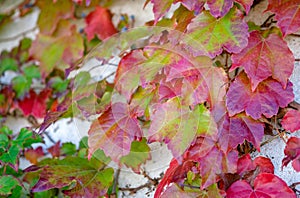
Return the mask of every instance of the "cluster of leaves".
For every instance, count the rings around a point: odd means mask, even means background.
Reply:
[[[147,27],[130,30],[116,37],[108,38],[116,33],[127,29],[129,19],[125,14],[117,27],[113,26],[111,12],[102,6],[107,1],[64,1],[38,0],[15,5],[22,15],[26,15],[38,7],[40,11],[37,24],[39,32],[35,40],[23,39],[19,46],[10,51],[1,53],[0,75],[15,74],[7,84],[1,82],[0,101],[0,114],[4,117],[20,109],[23,115],[45,119],[38,129],[41,133],[52,123],[63,117],[80,115],[87,118],[98,116],[89,129],[88,148],[80,146],[78,151],[73,145],[59,143],[47,150],[54,158],[38,160],[45,155],[42,148],[31,149],[31,144],[42,140],[28,130],[21,131],[17,137],[12,136],[7,128],[2,129],[1,143],[2,189],[1,196],[18,194],[27,189],[27,194],[40,192],[53,194],[62,193],[71,197],[97,197],[115,193],[113,182],[114,170],[105,166],[112,160],[120,165],[124,164],[137,173],[141,172],[140,165],[151,158],[149,143],[164,141],[174,158],[155,192],[155,197],[251,197],[257,196],[282,197],[296,197],[295,192],[282,180],[274,174],[274,168],[269,158],[259,157],[252,160],[249,154],[252,150],[260,150],[264,134],[279,135],[300,129],[299,118],[300,114],[299,105],[294,105],[293,84],[288,80],[294,68],[294,57],[283,38],[300,29],[299,0],[280,1],[270,0],[266,11],[272,14],[264,24],[256,24],[245,19],[255,4],[253,0],[147,0],[153,4],[154,21],[149,22]],[[81,59],[98,43],[102,44],[87,56],[95,58],[105,64],[117,55],[120,59],[113,84],[109,83],[105,79],[95,80],[88,71],[79,72],[74,78],[67,78],[70,73],[82,65]],[[291,162],[296,171],[300,172],[300,139],[292,136],[287,142],[282,163],[283,167]],[[23,171],[18,170],[18,157],[23,154],[34,165]],[[1,27],[12,21],[13,8],[3,11],[0,22]],[[173,4],[179,5],[170,18],[164,17]],[[84,17],[84,30],[75,24]],[[85,18],[84,10],[89,12]],[[28,183],[26,189],[22,182]]]
[[[0,187],[1,185],[0,195],[8,197],[52,197],[64,194],[71,196],[90,195],[90,197],[96,197],[106,194],[113,181],[113,169],[106,166],[110,159],[105,156],[99,149],[91,158],[91,160],[87,160],[87,136],[80,141],[78,150],[75,144],[69,143],[62,143],[58,142],[46,151],[41,147],[46,147],[43,143],[42,137],[23,127],[15,136],[8,127],[5,126],[0,129],[1,142],[0,143],[0,162],[1,166]],[[33,165],[24,170],[19,167],[19,160],[24,157],[32,163]],[[34,143],[40,143],[39,147]],[[32,148],[34,144],[36,148]]]

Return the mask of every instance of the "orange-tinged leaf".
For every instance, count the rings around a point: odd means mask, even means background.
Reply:
[[[264,80],[271,76],[275,79],[281,83],[284,88],[287,86],[288,79],[291,75],[293,71],[294,65],[294,57],[287,44],[283,39],[276,34],[270,34],[266,39],[257,31],[253,31],[250,35],[247,47],[243,49],[240,53],[232,55],[232,64],[231,71],[239,67],[243,67],[248,76],[251,80],[252,90],[255,90],[258,84]]]
[[[117,33],[117,31],[113,24],[111,20],[112,16],[111,12],[107,9],[99,6],[97,6],[95,10],[88,15],[85,20],[87,25],[85,28],[85,31],[87,35],[87,37],[89,41],[93,39],[95,35],[101,40],[103,40],[111,36],[116,33]]]
[[[40,12],[37,24],[38,24],[40,32],[45,35],[51,35],[55,30],[58,24],[61,19],[68,19],[73,17],[74,7],[74,6],[71,0],[60,0],[53,4],[53,0],[43,0],[41,1],[37,1],[37,6],[40,8],[41,12]]]
[[[43,148],[40,146],[35,149],[31,149],[33,148],[28,149],[24,152],[25,158],[31,162],[29,163],[36,164],[37,164],[39,158],[40,158],[44,156]]]

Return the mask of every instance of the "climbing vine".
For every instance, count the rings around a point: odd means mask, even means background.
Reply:
[[[286,143],[282,168],[291,163],[296,172],[300,172],[300,139],[291,134],[300,129],[300,105],[294,101],[293,84],[289,81],[296,59],[284,39],[291,34],[296,35],[300,28],[300,0],[269,0],[265,11],[269,16],[260,25],[250,21],[248,16],[261,1],[249,0],[159,0],[147,0],[144,6],[153,6],[154,20],[133,29],[135,18],[124,14],[116,22],[112,22],[113,15],[108,9],[112,1],[44,0],[31,1],[25,0],[18,2],[3,1],[0,18],[1,29],[13,22],[17,14],[20,19],[39,9],[37,24],[33,31],[39,30],[34,39],[28,38],[25,32],[18,46],[10,50],[2,52],[0,56],[0,106],[1,122],[5,123],[7,116],[23,116],[33,124],[14,135],[6,125],[0,129],[0,162],[1,166],[0,195],[13,197],[32,196],[108,197],[117,195],[121,191],[137,192],[141,188],[156,186],[154,197],[296,197],[299,192],[296,188],[299,182],[289,186],[274,173],[274,166],[268,157],[251,158],[251,153],[269,142],[262,140],[265,134],[281,137]],[[48,127],[59,119],[77,117],[92,121],[87,137],[81,140],[78,149],[74,144],[57,142],[52,148],[35,147],[36,142],[42,144]],[[151,158],[151,145],[155,142],[165,143],[173,157],[165,174],[158,178],[151,178],[140,166]],[[137,188],[118,188],[118,177],[120,168],[112,169],[108,163],[116,163],[120,167],[124,165],[147,178],[149,182]],[[24,170],[19,167],[19,159],[24,157],[33,164]],[[109,74],[105,75],[107,66],[112,66]],[[91,66],[91,61],[97,61],[96,66]]]

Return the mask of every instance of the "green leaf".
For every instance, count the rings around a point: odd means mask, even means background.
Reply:
[[[63,80],[59,77],[57,76],[51,79],[51,87],[58,92],[63,92],[67,89],[69,82],[69,80]]]
[[[30,66],[24,68],[24,73],[27,78],[40,78],[41,76],[38,66],[34,65],[30,65]]]
[[[62,19],[59,23],[54,35],[51,36],[43,34],[39,34],[37,38],[33,43],[29,51],[32,57],[40,62],[40,66],[39,68],[41,72],[43,78],[49,75],[55,68],[58,69],[63,70],[67,68],[71,65],[75,63],[75,61],[82,57],[84,49],[82,36],[77,32],[75,26],[70,23],[71,22]],[[49,4],[53,4],[52,2]]]
[[[13,131],[8,128],[10,127],[4,126],[1,128],[0,129],[0,133],[2,133],[8,135],[12,135],[13,133]]]
[[[63,143],[61,147],[61,154],[66,155],[71,155],[75,154],[77,150],[76,149],[76,145],[70,142],[66,143]]]
[[[5,58],[2,60],[0,60],[0,77],[5,71],[9,70],[16,71],[18,70],[18,66],[17,61],[11,58]]]
[[[151,159],[150,152],[149,154],[150,150],[151,150],[146,141],[146,138],[144,138],[140,141],[134,141],[131,143],[131,147],[130,152],[128,155],[124,156],[120,159],[120,162],[124,164],[128,167],[132,168],[135,172],[139,172],[140,166],[142,164],[146,162],[146,160]]]
[[[32,192],[36,192],[48,190],[54,188],[61,188],[69,186],[69,189],[63,191],[63,193],[69,196],[74,197],[96,197],[103,196],[107,191],[113,181],[114,171],[112,168],[105,168],[106,165],[98,161],[99,163],[91,162],[86,159],[78,157],[67,157],[61,160],[55,159],[48,159],[41,162],[40,165],[42,170],[40,176],[39,180],[32,189]],[[71,185],[75,182],[75,186]]]
[[[79,149],[86,148],[88,148],[88,137],[86,136],[82,138],[79,143]]]
[[[43,141],[41,137],[38,135],[34,135],[33,132],[25,128],[22,128],[20,131],[18,136],[13,142],[19,146],[21,148],[26,148],[30,147],[33,143],[39,143]]]
[[[148,142],[160,141],[158,142],[164,141],[173,154],[174,158],[180,159],[182,155],[186,150],[194,141],[197,136],[204,135],[209,135],[214,136],[217,132],[216,124],[211,116],[209,111],[205,107],[204,105],[198,105],[191,111],[188,106],[182,104],[179,97],[174,97],[165,103],[156,105],[153,110],[154,113],[151,115],[152,121],[149,130],[149,135]]]
[[[4,134],[0,133],[0,153],[5,151],[2,150],[6,148],[7,148],[7,147],[9,143],[9,139],[6,134]]]
[[[25,38],[21,40],[20,49],[23,50],[28,50],[30,48],[32,41],[32,40],[28,38]]]
[[[16,77],[12,79],[12,86],[15,92],[16,92],[16,96],[19,98],[23,97],[30,89],[31,83],[31,79],[29,79],[23,76],[16,76]]]
[[[12,190],[17,186],[19,185],[19,183],[17,179],[12,176],[8,176],[10,175],[6,176],[1,176],[0,179],[0,195],[8,195],[12,194]]]
[[[191,21],[187,28],[187,33],[183,39],[183,44],[184,42],[186,48],[192,52],[193,56],[197,56],[204,55],[208,56],[212,58],[222,53],[223,48],[229,52],[236,53],[240,52],[247,45],[248,39],[248,26],[245,22],[241,13],[236,8],[232,8],[224,17],[217,19],[212,16],[208,11],[204,11]]]
[[[0,157],[0,161],[4,162],[5,163],[10,163],[14,165],[17,163],[17,160],[20,149],[19,148],[17,145],[14,144],[12,145],[8,148],[7,152],[3,153]]]

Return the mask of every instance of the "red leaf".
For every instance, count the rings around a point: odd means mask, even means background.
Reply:
[[[195,143],[188,149],[184,155],[184,160],[192,160],[196,162],[199,162],[200,166],[200,172],[202,179],[202,184],[201,188],[203,189],[218,181],[219,179],[219,175],[223,173],[235,173],[237,169],[238,155],[237,151],[232,151],[226,154],[218,148],[215,142],[209,138],[204,138],[202,137],[197,139]]]
[[[286,198],[296,198],[296,196],[292,189],[290,189],[284,181],[275,175],[268,173],[261,173],[255,178],[254,183],[254,189],[245,181],[243,180],[237,181],[231,185],[227,191],[226,190],[227,196],[229,198],[256,198],[254,197],[275,198],[283,197]]]
[[[195,163],[191,161],[186,161],[181,164],[178,164],[177,160],[173,158],[171,162],[169,167],[164,175],[163,179],[160,182],[157,187],[156,191],[153,198],[160,197],[163,192],[165,187],[169,185],[171,183],[182,183],[186,177],[187,176],[187,172],[191,170],[195,165]]]
[[[298,31],[300,28],[300,7],[299,0],[269,0],[269,5],[267,9],[267,11],[271,11],[271,12],[275,13],[275,19],[282,32],[284,36]]]
[[[270,159],[265,157],[260,156],[256,158],[255,158],[253,162],[256,167],[259,167],[259,172],[262,173],[270,173],[274,174],[274,166]]]
[[[89,135],[88,141],[89,147],[89,159],[97,149],[102,149],[106,155],[111,157],[115,162],[119,162],[119,159],[123,156],[128,155],[130,151],[132,141],[136,140],[141,138],[143,134],[135,114],[132,115],[127,104],[122,103],[118,102],[111,105],[111,107],[107,110],[94,121],[91,126],[88,133]]]
[[[260,122],[255,120],[248,116],[244,114],[239,114],[233,117],[225,116],[225,119],[223,124],[221,127],[219,134],[219,143],[221,147],[221,149],[225,152],[227,152],[235,148],[238,144],[242,144],[245,139],[254,144],[255,147],[259,152],[260,148],[260,144],[262,140],[264,133],[264,124]]]
[[[288,141],[284,150],[285,157],[282,161],[282,167],[285,166],[287,166],[290,161],[292,161],[292,165],[297,172],[300,172],[300,138],[294,137],[290,137]]]
[[[59,140],[56,144],[46,150],[50,151],[48,152],[51,153],[52,157],[55,158],[57,157],[57,159],[60,155],[60,142]]]
[[[293,110],[289,110],[284,116],[281,122],[283,128],[292,132],[294,132],[300,129],[300,111],[291,109]]]
[[[287,86],[288,79],[292,73],[294,66],[294,57],[287,44],[283,39],[276,34],[270,34],[268,38],[264,38],[258,31],[250,32],[250,36],[248,42],[248,46],[241,51],[240,53],[232,55],[232,64],[231,71],[239,67],[243,67],[248,76],[251,80],[252,90],[255,90],[258,84],[264,80],[271,76],[275,79],[281,83],[284,88]]]
[[[140,81],[139,82],[139,77],[140,77],[137,70],[137,66],[141,63],[145,61],[146,61],[146,59],[143,54],[143,50],[138,49],[140,50],[134,50],[122,57],[121,61],[119,63],[115,78],[115,89],[123,95],[125,96],[128,101],[130,100],[131,96],[138,86]]]
[[[26,97],[22,100],[18,101],[18,106],[22,111],[25,116],[31,115],[35,117],[36,118],[42,118],[45,116],[47,108],[46,103],[47,100],[51,92],[50,90],[46,89],[45,89],[37,95],[33,90],[30,91],[29,96]]]
[[[172,159],[171,163],[170,161],[170,165],[169,167],[164,175],[164,176],[158,185],[155,192],[154,197],[155,198],[159,198],[164,189],[165,186],[169,185],[172,181],[173,176],[175,172],[179,165],[176,159]]]
[[[206,188],[212,184],[217,182],[219,179],[219,175],[223,173],[235,173],[237,169],[238,154],[236,151],[232,151],[227,154],[226,154],[222,151],[216,147],[213,147],[206,156],[203,157],[199,159],[200,165],[200,172],[202,180],[202,184],[201,188],[203,189]]]
[[[95,35],[101,40],[103,40],[111,36],[116,33],[117,33],[117,31],[113,24],[111,20],[112,19],[112,15],[110,11],[108,9],[97,6],[95,10],[88,15],[85,20],[87,25],[85,29],[86,34],[89,41],[93,39]]]
[[[286,89],[283,89],[282,85],[278,82],[270,78],[262,82],[257,86],[256,90],[252,92],[250,83],[248,78],[245,73],[241,73],[230,86],[227,95],[226,105],[230,116],[232,116],[243,111],[245,111],[248,116],[249,114],[252,118],[257,119],[263,115],[269,118],[277,114],[279,107],[286,107],[289,103],[293,101],[294,97],[292,86],[291,82],[288,83]]]
[[[247,172],[254,170],[256,168],[253,162],[252,161],[250,154],[247,154],[243,156],[238,159],[237,168],[237,173],[240,175],[242,175]]]
[[[44,155],[43,148],[40,146],[35,149],[27,149],[24,154],[25,154],[25,158],[31,162],[29,163],[36,164],[37,164],[39,158],[43,157]]]

